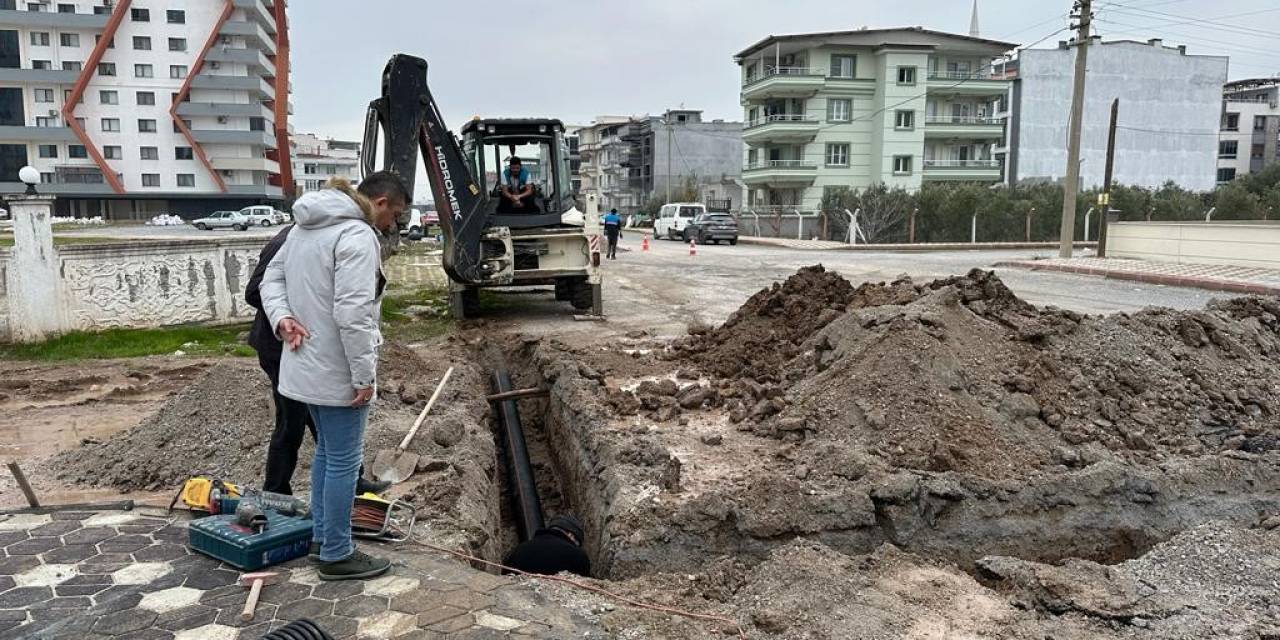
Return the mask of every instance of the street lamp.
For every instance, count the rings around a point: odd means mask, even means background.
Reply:
[[[40,179],[40,172],[35,168],[28,165],[20,169],[18,175],[20,180],[27,185],[25,195],[38,195],[35,185],[39,183]]]

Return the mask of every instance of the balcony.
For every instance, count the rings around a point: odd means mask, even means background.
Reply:
[[[0,68],[0,83],[28,83],[51,84],[74,84],[80,75],[80,71],[69,71],[49,69],[7,68]]]
[[[817,165],[803,160],[769,160],[746,165],[743,169],[743,183],[750,185],[787,186],[800,186],[813,184],[818,170]]]
[[[270,132],[264,131],[238,130],[226,129],[228,130],[194,130],[190,133],[199,144],[235,144],[275,147],[275,138]]]
[[[923,176],[925,180],[940,181],[999,181],[1002,177],[1002,170],[1001,163],[997,160],[936,160],[924,159],[923,164]]]
[[[229,117],[259,117],[271,119],[274,115],[271,109],[261,103],[221,103],[199,102],[183,102],[178,105],[177,111],[179,115],[189,117],[199,116],[216,117],[220,116]]]
[[[744,143],[755,145],[770,143],[805,143],[813,140],[819,128],[819,121],[815,118],[801,114],[774,114],[756,120],[748,124],[742,135]]]
[[[775,67],[767,69],[761,76],[748,80],[743,86],[741,96],[744,101],[756,101],[774,98],[791,97],[807,98],[816,94],[825,85],[825,70],[806,67]]]
[[[274,63],[259,49],[233,47],[225,45],[218,45],[208,51],[205,58],[208,62],[245,64],[264,73],[274,73],[276,68]]]
[[[275,39],[257,22],[238,20],[228,20],[223,26],[220,32],[223,35],[228,35],[245,37],[251,46],[258,47],[269,55],[276,55],[276,48]]]
[[[261,0],[232,0],[233,6],[239,9],[243,9],[248,17],[260,24],[268,33],[274,35],[276,31],[276,22],[274,17]]]
[[[11,142],[79,142],[71,128],[60,126],[56,127],[16,126],[0,126],[0,141]]]
[[[202,72],[192,80],[191,87],[197,89],[236,90],[248,91],[258,99],[271,99],[274,95],[274,88],[260,76],[215,75]]]
[[[926,92],[945,95],[1000,96],[1006,95],[1010,81],[1004,76],[999,76],[987,70],[970,72],[952,71],[929,71]]]
[[[956,116],[937,115],[925,117],[925,137],[932,137],[986,139],[1001,139],[1004,134],[1005,119],[992,117]]]
[[[278,162],[265,158],[227,157],[212,157],[209,162],[216,170],[264,171],[270,173],[279,173],[280,167]]]
[[[110,16],[88,13],[61,13],[49,11],[0,10],[0,26],[5,27],[28,28],[36,27],[45,28],[54,28],[67,30],[78,29],[102,31],[105,27]]]

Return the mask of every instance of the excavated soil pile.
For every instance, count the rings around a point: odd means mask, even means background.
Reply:
[[[853,288],[840,277],[813,266],[757,294],[720,328],[681,340],[676,351],[719,379],[705,393],[712,404],[723,403],[741,430],[790,442],[832,441],[889,462],[890,467],[935,471],[959,471],[993,479],[1019,477],[1052,464],[1079,467],[1106,459],[1155,460],[1166,454],[1196,455],[1227,450],[1261,453],[1280,447],[1280,300],[1252,297],[1211,303],[1205,311],[1146,310],[1133,314],[1087,316],[1056,309],[1039,309],[1020,300],[992,273],[979,270],[919,286],[908,280]]]

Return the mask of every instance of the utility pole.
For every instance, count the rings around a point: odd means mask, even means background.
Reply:
[[[1101,258],[1105,257],[1109,214],[1111,210],[1110,201],[1112,182],[1116,131],[1118,114],[1119,98],[1114,98],[1111,108],[1108,135],[1108,142],[1105,166],[1103,191],[1099,203],[1102,209],[1099,226],[1097,256]]]
[[[1069,259],[1072,255],[1076,203],[1080,177],[1080,140],[1081,136],[1088,46],[1090,42],[1090,30],[1092,15],[1092,0],[1076,0],[1073,9],[1077,12],[1072,16],[1078,19],[1075,65],[1068,145],[1067,174],[1063,184],[1064,198],[1060,235],[1060,257]]]

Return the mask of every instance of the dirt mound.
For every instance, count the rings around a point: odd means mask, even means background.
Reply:
[[[98,444],[88,444],[55,455],[46,466],[60,480],[77,484],[118,488],[122,490],[157,490],[177,487],[186,479],[195,475],[209,475],[241,482],[260,483],[265,459],[265,448],[270,436],[274,418],[269,382],[256,366],[248,362],[222,362],[211,367],[191,385],[171,398],[155,413],[133,428],[119,433]]]
[[[909,280],[851,288],[846,281],[819,268],[806,268],[783,284],[759,292],[719,329],[683,340],[678,351],[713,376],[732,379],[732,384],[719,383],[725,402],[741,429],[791,442],[834,441],[888,461],[891,466],[932,471],[963,471],[990,478],[1018,477],[1050,465],[1080,466],[1117,456],[1129,459],[1232,450],[1261,453],[1280,445],[1280,302],[1262,297],[1216,302],[1203,311],[1146,310],[1139,313],[1089,317],[1063,310],[1037,308],[1017,298],[993,273],[979,271],[918,286]]]

